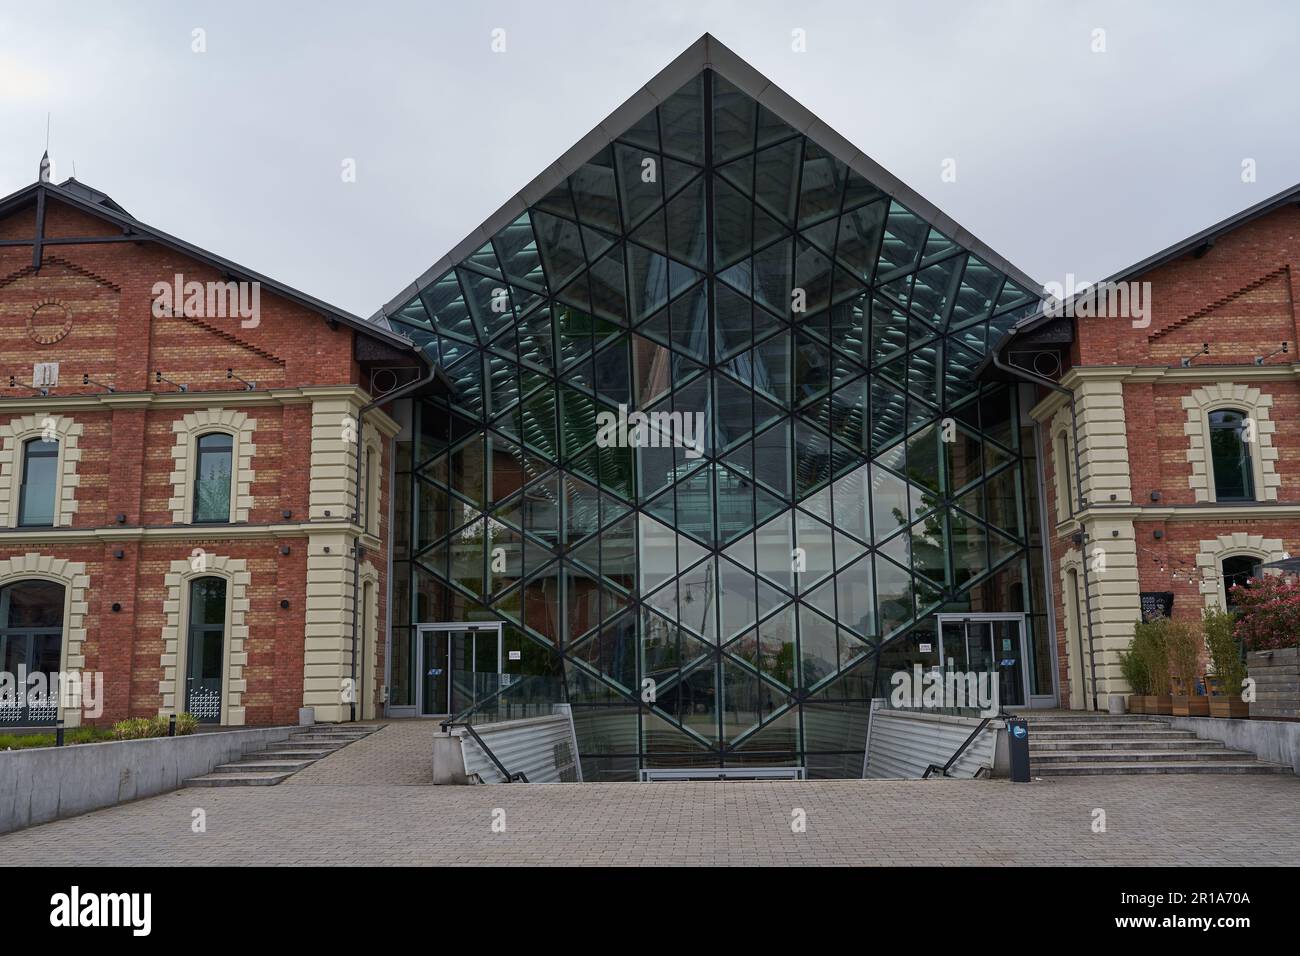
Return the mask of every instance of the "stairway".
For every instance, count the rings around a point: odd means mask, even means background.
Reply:
[[[1291,773],[1290,768],[1260,760],[1252,753],[1228,749],[1219,741],[1198,738],[1192,731],[1176,729],[1159,717],[1092,714],[1074,716],[1028,715],[1031,774],[1036,777],[1108,774],[1204,773],[1227,774],[1258,774]]]
[[[336,725],[316,725],[294,731],[287,740],[257,752],[246,754],[236,761],[218,766],[206,775],[187,779],[183,786],[192,787],[275,786],[318,760],[380,729],[383,725],[340,724]]]

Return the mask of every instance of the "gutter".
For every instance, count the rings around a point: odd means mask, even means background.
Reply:
[[[1070,404],[1074,450],[1076,495],[1078,504],[1082,505],[1084,501],[1082,485],[1081,457],[1078,428],[1076,395],[1072,390],[1036,373],[1003,363],[1000,356],[1002,342],[988,352],[993,366],[1003,372],[1041,385],[1068,396]],[[1095,638],[1093,626],[1087,553],[1085,548],[1082,561],[1084,594],[1089,648],[1089,666],[1092,685],[1094,711],[1100,711],[1099,696],[1095,667]],[[1080,521],[1079,532],[1082,541],[1087,538],[1085,526]],[[1071,516],[1075,512],[1071,504]]]
[[[359,691],[357,680],[357,645],[359,614],[359,570],[361,558],[360,538],[365,529],[364,516],[362,512],[362,460],[364,417],[367,412],[378,406],[401,398],[439,379],[441,370],[437,363],[433,362],[417,347],[416,352],[421,361],[428,362],[428,373],[421,378],[392,390],[374,399],[360,408],[357,414],[357,427],[355,461],[355,497],[354,524],[363,530],[354,534],[351,633],[351,662],[352,698],[350,705],[350,721],[355,722],[357,718],[357,698]]]

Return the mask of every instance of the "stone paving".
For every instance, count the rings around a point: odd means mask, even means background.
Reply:
[[[186,789],[0,837],[1,865],[278,865],[659,864],[1112,865],[1300,865],[1300,778],[1221,776],[1082,777],[1049,779],[1025,785],[996,781],[848,781],[545,785],[428,787],[428,739],[436,724],[398,722],[312,765],[276,788]],[[192,810],[205,810],[207,833],[191,832]],[[1094,809],[1106,810],[1106,833],[1093,833]],[[806,815],[806,831],[793,832],[796,809]],[[497,811],[504,811],[504,833],[492,829]]]

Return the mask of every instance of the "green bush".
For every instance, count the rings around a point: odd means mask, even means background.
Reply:
[[[1157,696],[1167,696],[1169,692],[1169,666],[1168,629],[1170,622],[1168,618],[1161,617],[1151,621],[1141,621],[1136,624],[1133,645],[1133,653],[1141,662],[1146,675],[1146,694]]]
[[[114,725],[113,730],[114,738],[120,740],[145,739],[168,736],[169,717],[165,715],[156,715],[148,718],[129,718]],[[176,736],[192,734],[197,726],[197,719],[188,712],[177,715]]]
[[[1234,633],[1237,618],[1235,614],[1215,608],[1205,610],[1203,620],[1203,629],[1214,673],[1225,696],[1233,696],[1240,693],[1247,674],[1246,667],[1242,657],[1242,648]]]
[[[52,733],[38,733],[36,734],[10,734],[0,735],[0,751],[56,746],[56,735]],[[65,745],[71,745],[100,742],[113,739],[113,732],[105,728],[89,727],[67,728],[64,738]]]
[[[1189,622],[1166,620],[1165,637],[1171,671],[1182,681],[1184,695],[1196,695],[1197,680],[1200,665],[1201,649],[1205,643],[1200,627]]]
[[[1130,643],[1129,648],[1121,653],[1119,658],[1121,673],[1134,695],[1143,696],[1150,694],[1151,677],[1147,667],[1147,662],[1138,651],[1136,637]]]

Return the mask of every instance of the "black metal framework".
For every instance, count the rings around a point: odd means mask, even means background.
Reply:
[[[227,581],[222,577],[208,576],[194,579],[189,584],[189,616],[187,642],[184,709],[201,723],[220,723],[222,704],[227,599]]]
[[[1033,295],[716,73],[704,70],[387,319],[424,345],[457,386],[454,397],[415,402],[412,441],[399,443],[394,538],[393,703],[411,703],[414,626],[431,621],[503,620],[509,672],[564,674],[586,779],[633,779],[645,768],[798,766],[813,776],[860,776],[869,708],[895,670],[938,661],[935,613],[1025,611],[1032,657],[1049,657],[1034,444],[1014,384],[979,382],[974,375],[990,344],[1037,305]],[[635,427],[635,413],[704,423],[699,449],[657,442],[663,430]],[[1051,693],[1051,672],[1033,661],[1036,692]]]
[[[195,476],[193,486],[193,523],[228,523],[231,519],[232,493],[233,437],[223,432],[213,432],[197,436],[195,451]]]
[[[0,668],[14,682],[0,698],[0,731],[5,727],[55,724],[58,718],[58,678],[61,660],[65,590],[63,584],[41,579],[26,579],[0,587]],[[43,685],[28,682],[28,678],[37,674],[44,675]]]
[[[34,438],[22,443],[22,474],[19,501],[18,525],[25,527],[53,525],[54,519],[59,447],[57,441]]]

